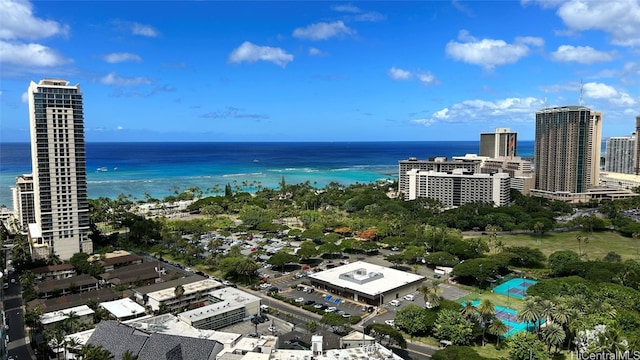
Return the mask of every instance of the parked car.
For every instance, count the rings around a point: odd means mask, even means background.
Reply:
[[[400,305],[400,301],[396,299],[392,300],[388,303],[392,306],[397,307]]]
[[[308,305],[308,306],[316,304],[314,303],[316,302],[312,300],[308,300],[304,302],[304,305]]]
[[[275,286],[271,286],[273,287],[269,287],[267,290],[267,292],[279,292],[279,288]]]
[[[324,310],[327,313],[333,312],[337,311],[337,308],[332,306],[333,307],[329,307]]]
[[[390,320],[385,320],[385,324],[392,326],[396,325],[395,324],[395,323],[394,319],[388,319]]]
[[[297,298],[295,300],[296,303],[304,303],[305,299],[301,297]]]
[[[404,296],[404,299],[408,301],[413,301],[415,300],[415,296],[412,294],[408,294]]]

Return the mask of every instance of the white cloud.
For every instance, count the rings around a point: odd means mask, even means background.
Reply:
[[[510,44],[503,40],[487,39],[479,40],[471,36],[466,30],[462,30],[459,34],[458,39],[463,42],[451,41],[446,45],[445,50],[446,54],[454,59],[468,63],[483,66],[485,69],[490,70],[497,66],[513,63],[517,62],[520,58],[527,56],[530,52],[529,45],[540,46],[544,43],[542,39],[531,37],[524,37],[516,38],[515,42]]]
[[[604,99],[615,105],[624,106],[631,106],[636,104],[637,102],[631,95],[626,92],[617,90],[612,86],[601,83],[590,82],[583,85],[583,91],[584,97],[588,98],[597,99]]]
[[[144,77],[132,77],[128,78],[119,76],[113,72],[106,75],[100,79],[100,83],[105,85],[122,86],[128,86],[147,85],[152,83],[152,80]]]
[[[527,97],[523,98],[508,98],[491,101],[476,99],[463,101],[444,108],[433,113],[430,117],[411,121],[413,123],[429,126],[439,122],[462,123],[477,121],[497,120],[506,122],[527,121],[531,120],[532,114],[543,106],[543,101],[532,97]]]
[[[130,61],[137,62],[142,62],[142,58],[139,56],[135,54],[129,53],[109,53],[111,54],[106,54],[102,56],[103,60],[109,63],[118,63]]]
[[[293,32],[293,36],[297,38],[313,40],[323,40],[342,35],[350,35],[355,34],[354,30],[345,25],[343,21],[336,21],[331,23],[323,22],[315,23],[303,28],[296,28]]]
[[[554,60],[564,62],[575,62],[585,64],[591,64],[597,62],[604,62],[612,60],[613,57],[609,54],[605,52],[598,51],[588,46],[581,46],[561,45],[555,52],[551,53],[551,56]]]
[[[425,85],[430,85],[438,83],[438,79],[430,72],[425,72],[423,73],[419,73],[418,75],[418,79]]]
[[[345,21],[346,20],[365,22],[375,22],[383,20],[387,17],[379,13],[370,11],[366,12],[356,6],[349,4],[345,5],[336,5],[331,7],[333,11],[349,14],[344,17]]]
[[[328,53],[314,47],[310,47],[308,53],[312,56],[324,56],[328,55]]]
[[[28,92],[25,92],[21,94],[21,102],[24,103],[28,103]]]
[[[21,43],[13,43],[2,41],[0,41],[0,63],[6,63],[16,65],[23,67],[54,67],[72,62],[72,60],[68,59],[61,55],[56,51],[43,45],[34,43],[25,44]]]
[[[392,67],[389,71],[388,73],[391,78],[395,80],[410,80],[413,76],[411,72],[409,71],[394,67]]]
[[[149,25],[145,25],[137,23],[133,23],[131,27],[132,34],[150,37],[156,37],[160,34],[159,33],[156,29]]]
[[[279,48],[264,46],[259,46],[247,41],[246,41],[231,52],[227,62],[234,63],[248,62],[251,63],[258,61],[269,61],[284,68],[289,62],[293,61],[294,56]]]
[[[359,13],[361,12],[360,8],[350,4],[345,4],[347,5],[335,5],[331,7],[331,9],[338,12],[353,13]]]
[[[56,35],[67,35],[69,31],[69,27],[52,20],[45,20],[35,17],[32,11],[32,6],[29,1],[11,0],[0,0],[0,13],[2,13],[2,26],[0,26],[0,39],[5,39],[9,40],[18,39],[38,39],[50,37]]]
[[[117,132],[118,131],[124,130],[124,127],[120,125],[119,124],[116,128]]]
[[[569,29],[578,31],[595,30],[601,30],[611,35],[613,44],[625,46],[640,46],[640,1],[634,0],[598,1],[570,0],[560,5],[557,11],[557,13]]]
[[[423,118],[419,118],[421,119],[415,119],[408,121],[411,123],[422,125],[426,127],[428,127],[435,123],[435,121],[431,119]]]
[[[388,71],[388,76],[394,80],[400,80],[398,81],[417,79],[424,85],[433,85],[439,82],[436,76],[430,72],[413,72],[399,68],[393,67]]]

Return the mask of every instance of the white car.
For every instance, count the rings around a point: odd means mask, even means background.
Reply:
[[[432,303],[428,302],[425,303],[425,308],[430,309],[432,309],[434,307]]]
[[[404,296],[404,299],[408,301],[413,301],[415,300],[415,296],[412,294],[408,294]]]
[[[263,283],[259,286],[264,289],[271,287],[270,286],[272,285],[269,283]]]
[[[304,298],[300,297],[298,298],[297,299],[296,297],[295,302],[299,303],[303,303],[305,300]]]
[[[396,299],[392,300],[388,303],[392,306],[397,307],[400,305],[400,301]]]
[[[395,326],[395,323],[394,319],[388,319],[390,320],[385,320],[385,324],[389,325],[390,326]]]
[[[329,307],[323,311],[325,311],[325,313],[329,313],[337,311],[337,308],[335,307]]]
[[[277,328],[273,326],[269,326],[268,331],[272,332],[272,333],[277,331]]]

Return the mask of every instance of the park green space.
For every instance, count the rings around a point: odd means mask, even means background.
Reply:
[[[640,247],[640,239],[636,239],[622,236],[617,232],[611,231],[587,232],[569,231],[567,232],[551,232],[539,237],[533,234],[498,235],[498,239],[506,246],[524,246],[541,250],[547,256],[557,251],[566,250],[571,250],[577,253],[582,253],[588,259],[594,260],[603,258],[610,252],[614,252],[621,256],[623,261],[629,259],[638,259]],[[576,240],[577,236],[585,237],[589,240],[580,243]]]

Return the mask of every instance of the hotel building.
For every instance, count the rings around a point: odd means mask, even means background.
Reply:
[[[588,108],[583,106],[550,107],[536,112],[536,121],[534,166],[536,174],[534,194],[543,196],[559,192],[568,193],[584,193],[590,188],[597,185],[599,177],[600,150],[602,121],[602,113],[592,111]]]
[[[635,174],[636,137],[636,133],[629,137],[611,137],[606,142],[605,171],[626,174]]]
[[[511,132],[510,128],[496,128],[494,133],[480,133],[480,156],[485,156],[490,158],[507,157],[512,157],[516,156],[517,144],[517,132]]]
[[[67,80],[53,79],[45,79],[37,83],[31,82],[28,91],[35,218],[35,224],[29,224],[29,234],[34,258],[44,258],[53,253],[58,255],[61,260],[69,260],[73,254],[80,252],[92,253],[93,249],[89,235],[89,209],[87,197],[84,131],[83,98],[79,85],[71,86]]]
[[[470,202],[478,201],[491,203],[495,206],[504,206],[510,203],[510,179],[509,174],[500,172],[494,174],[466,173],[461,169],[457,169],[451,172],[422,171],[415,169],[408,172],[409,182],[409,200],[427,197],[440,201],[446,207],[460,206]]]
[[[12,188],[13,201],[14,207],[14,216],[19,221],[21,228],[25,232],[29,224],[36,223],[36,215],[34,194],[34,183],[32,174],[26,174],[16,178],[16,186]]]
[[[415,169],[417,170],[443,172],[449,172],[458,169],[462,169],[468,172],[475,173],[480,171],[483,158],[475,157],[458,158],[451,161],[444,157],[437,157],[427,160],[419,160],[414,157],[412,157],[407,160],[399,160],[399,192],[404,195],[404,200],[409,200],[409,193],[410,189],[408,172]]]

